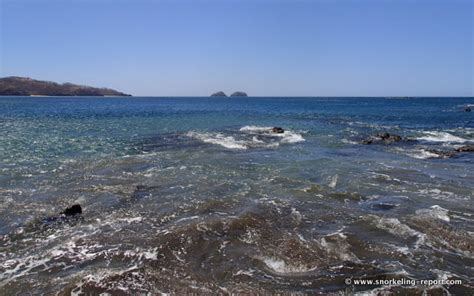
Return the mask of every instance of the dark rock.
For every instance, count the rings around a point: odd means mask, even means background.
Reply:
[[[67,208],[57,216],[52,216],[41,220],[41,224],[46,227],[49,227],[58,224],[71,222],[81,220],[82,208],[79,204],[75,204],[68,208]]]
[[[402,140],[402,137],[398,135],[386,133],[387,132],[383,133],[380,133],[374,136],[372,136],[362,141],[363,144],[371,144],[379,142],[382,142],[388,144],[393,142],[397,142]]]
[[[239,91],[237,91],[233,93],[229,96],[234,97],[247,97],[247,94],[245,92]]]
[[[460,147],[456,149],[454,149],[458,152],[474,152],[474,145],[467,145],[465,146]]]
[[[369,138],[362,140],[362,142],[360,143],[367,145],[372,144],[374,141],[374,139],[370,138]]]
[[[399,135],[395,135],[387,133],[382,133],[377,135],[378,137],[385,141],[400,141],[402,139]]]
[[[210,96],[213,97],[227,97],[227,96],[223,91],[219,91],[219,92],[214,93]]]
[[[471,112],[471,108],[469,107],[465,107],[464,110],[464,112]]]
[[[80,214],[82,214],[82,208],[79,204],[75,204],[70,207],[65,209],[62,213],[63,214],[66,216],[74,216]]]
[[[272,129],[272,133],[284,133],[284,129],[280,127],[273,127]]]

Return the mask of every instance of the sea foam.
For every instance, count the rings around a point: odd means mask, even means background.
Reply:
[[[295,132],[290,130],[286,130],[282,133],[273,133],[272,131],[273,127],[255,126],[250,125],[252,126],[245,126],[240,129],[240,131],[246,133],[251,134],[255,134],[270,137],[281,138],[281,142],[284,143],[294,143],[301,142],[305,141],[305,140],[301,134]]]
[[[468,142],[469,140],[456,136],[446,132],[439,132],[435,131],[431,132],[424,132],[425,136],[419,137],[416,139],[419,140],[431,142],[446,142],[461,143]]]
[[[247,142],[238,140],[231,136],[226,136],[221,133],[204,133],[192,132],[188,132],[186,135],[189,137],[194,138],[206,143],[214,144],[222,146],[229,149],[247,149]]]
[[[292,131],[286,130],[282,133],[272,133],[272,127],[254,126],[245,126],[239,129],[240,134],[226,135],[221,132],[201,132],[191,131],[186,134],[186,136],[199,140],[203,142],[218,145],[230,149],[243,150],[251,148],[275,148],[283,144],[297,143],[305,140],[301,134]]]

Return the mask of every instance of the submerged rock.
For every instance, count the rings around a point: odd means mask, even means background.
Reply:
[[[273,127],[271,131],[273,133],[284,133],[284,129],[280,127]]]
[[[465,107],[464,110],[464,112],[471,112],[471,108],[469,107]]]
[[[398,135],[386,133],[380,133],[374,136],[372,136],[362,141],[363,144],[370,144],[382,142],[387,144],[400,141],[402,140],[402,137]]]
[[[247,94],[245,92],[239,91],[237,91],[233,93],[229,96],[234,97],[247,97]]]
[[[211,97],[227,97],[227,96],[223,91],[219,91],[217,92],[212,94]]]
[[[371,207],[374,210],[387,211],[392,209],[398,206],[396,204],[386,203],[380,202],[382,203],[377,203],[371,204],[370,208]]]

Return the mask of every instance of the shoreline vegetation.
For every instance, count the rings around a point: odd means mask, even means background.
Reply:
[[[30,96],[34,97],[51,96],[102,96],[107,97],[128,96],[132,95],[108,88],[100,88],[69,83],[60,84],[55,82],[38,80],[26,77],[21,77],[12,76],[8,77],[0,78],[0,96]]]

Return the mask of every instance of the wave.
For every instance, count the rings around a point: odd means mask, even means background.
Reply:
[[[259,258],[269,269],[276,273],[281,274],[303,273],[305,273],[316,269],[316,267],[313,267],[309,268],[305,266],[289,264],[287,263],[283,260],[273,257],[263,257]]]
[[[393,235],[399,237],[404,238],[402,239],[416,238],[416,241],[414,245],[415,249],[419,248],[426,240],[426,236],[425,234],[415,230],[407,225],[401,222],[396,218],[386,218],[382,217],[372,216],[373,222],[376,227]]]
[[[433,152],[432,152],[423,149],[417,150],[416,150],[405,153],[412,158],[421,159],[428,159],[437,158],[441,158],[442,156]]]
[[[286,130],[282,133],[273,133],[272,131],[273,127],[253,126],[245,126],[240,129],[241,132],[252,134],[263,135],[261,136],[280,138],[282,143],[294,143],[301,142],[305,141],[305,140],[301,134],[288,130]]]
[[[423,148],[407,149],[397,147],[392,150],[394,151],[401,154],[417,159],[428,159],[443,158],[443,155],[435,153],[435,152],[424,149]]]
[[[272,127],[253,126],[252,126],[245,126],[239,129],[241,130],[239,131],[243,132],[260,133],[270,133],[270,132],[272,129]]]
[[[446,209],[438,205],[434,205],[427,209],[421,209],[416,211],[417,216],[418,215],[424,215],[447,222],[450,222],[449,211]]]
[[[470,140],[459,137],[446,132],[440,132],[432,131],[434,132],[429,131],[431,132],[424,132],[425,136],[420,137],[416,138],[418,140],[432,142],[445,142],[462,143],[469,142]]]
[[[283,144],[296,143],[306,141],[301,134],[287,130],[282,133],[272,133],[272,127],[249,126],[245,126],[239,129],[240,134],[232,135],[226,135],[221,132],[199,132],[191,131],[186,134],[186,136],[199,140],[203,142],[222,146],[222,147],[230,149],[245,150],[251,148],[275,148]]]
[[[356,145],[360,143],[358,142],[346,139],[342,139],[341,142],[345,144]]]
[[[188,132],[186,135],[189,137],[194,138],[206,143],[215,144],[231,149],[247,149],[246,141],[240,141],[231,136],[226,136],[221,133],[206,133]]]

